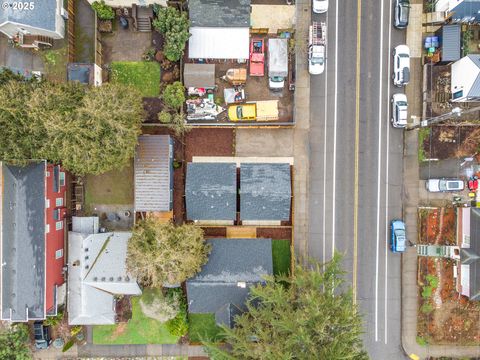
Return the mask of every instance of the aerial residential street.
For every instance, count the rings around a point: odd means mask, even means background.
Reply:
[[[404,91],[391,86],[391,49],[397,45],[405,42],[405,33],[392,27],[392,3],[388,1],[359,0],[354,2],[331,1],[327,15],[312,15],[312,21],[326,21],[328,26],[328,42],[326,70],[324,74],[311,77],[310,185],[310,236],[308,254],[322,261],[330,259],[334,249],[344,254],[344,263],[348,273],[347,277],[353,286],[355,298],[364,316],[365,345],[372,359],[405,359],[401,346],[400,325],[401,304],[400,299],[400,256],[390,252],[388,245],[390,219],[401,218],[401,210],[403,131],[392,128],[389,122],[391,93]]]

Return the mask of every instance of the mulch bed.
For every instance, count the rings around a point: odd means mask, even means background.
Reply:
[[[292,237],[292,229],[290,228],[257,228],[257,237],[260,238],[268,238],[282,240],[290,240]]]
[[[226,236],[227,231],[226,227],[202,227],[202,229],[206,238],[217,237],[225,238]]]
[[[423,147],[427,158],[445,159],[455,157],[457,152],[461,147],[464,141],[475,128],[471,126],[433,126],[431,129],[431,135],[424,140]]]
[[[117,321],[120,322],[128,322],[132,317],[132,313],[131,296],[124,296],[119,299],[117,299],[116,303],[116,307]]]
[[[186,140],[185,159],[187,162],[191,162],[193,156],[235,156],[235,129],[219,128],[194,128],[186,134]]]
[[[159,123],[158,118],[158,113],[162,111],[164,106],[162,100],[159,98],[155,97],[151,98],[152,97],[145,97],[147,98],[143,98],[143,105],[145,113],[145,118],[144,122],[147,123]]]
[[[454,207],[449,208],[423,209],[419,209],[420,229],[420,244],[453,245],[456,241],[456,216]]]

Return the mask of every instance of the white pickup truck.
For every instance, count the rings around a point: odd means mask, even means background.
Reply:
[[[309,72],[312,75],[317,75],[323,73],[325,68],[326,48],[326,26],[325,22],[313,22],[310,27],[309,34],[309,44],[308,48]]]

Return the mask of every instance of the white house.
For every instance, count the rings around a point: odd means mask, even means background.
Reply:
[[[3,7],[0,13],[0,30],[10,38],[14,38],[20,36],[30,35],[43,36],[55,39],[63,39],[65,31],[65,20],[67,17],[67,13],[63,7],[63,0],[31,0],[27,2],[10,2],[9,6]],[[7,5],[7,2],[2,3]]]
[[[451,67],[451,87],[452,97],[451,101],[456,102],[480,101],[480,54],[470,54],[453,63]]]
[[[478,23],[480,20],[480,0],[437,0],[435,6],[435,11],[440,12],[445,12],[445,18],[449,18],[450,22],[457,23],[462,22],[469,23],[474,22]]]
[[[131,232],[119,232],[99,233],[98,217],[72,217],[72,230],[69,234],[68,255],[68,309],[70,325],[98,325],[115,324],[116,313],[115,308],[115,295],[140,295],[141,291],[135,279],[127,273],[125,261],[128,241],[131,236]]]

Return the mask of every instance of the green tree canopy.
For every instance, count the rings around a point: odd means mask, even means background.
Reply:
[[[137,138],[140,133],[143,116],[143,108],[140,94],[132,88],[119,84],[107,84],[100,87],[86,87],[75,83],[57,84],[46,82],[33,82],[9,81],[0,87],[0,159],[18,163],[31,159],[44,159],[61,164],[68,170],[76,174],[97,174],[123,167],[134,154]]]
[[[340,259],[338,255],[325,266],[315,263],[308,269],[297,264],[294,278],[281,278],[279,282],[272,278],[268,278],[265,286],[259,285],[251,289],[251,296],[247,304],[248,312],[236,318],[236,323],[233,329],[224,328],[225,341],[230,351],[216,344],[207,344],[207,350],[213,359],[260,359],[264,360],[293,359],[350,359],[359,360],[368,359],[360,337],[362,322],[356,306],[353,305],[351,292],[342,279],[343,273],[340,268]]]
[[[164,8],[159,8],[157,15],[158,18],[153,21],[154,28],[165,35],[164,53],[166,58],[171,61],[177,61],[182,57],[186,42],[190,36],[189,31],[190,23],[185,12],[183,13],[172,7],[168,7]]]
[[[130,273],[136,277],[144,286],[161,287],[167,284],[178,284],[195,275],[207,261],[210,248],[205,242],[202,229],[196,226],[188,224],[177,226],[171,223],[161,223],[154,219],[151,218],[138,222],[128,243],[127,256],[127,267]]]
[[[0,359],[7,360],[27,360],[32,358],[30,350],[28,344],[29,339],[28,328],[25,324],[17,324],[10,327],[0,328]]]

